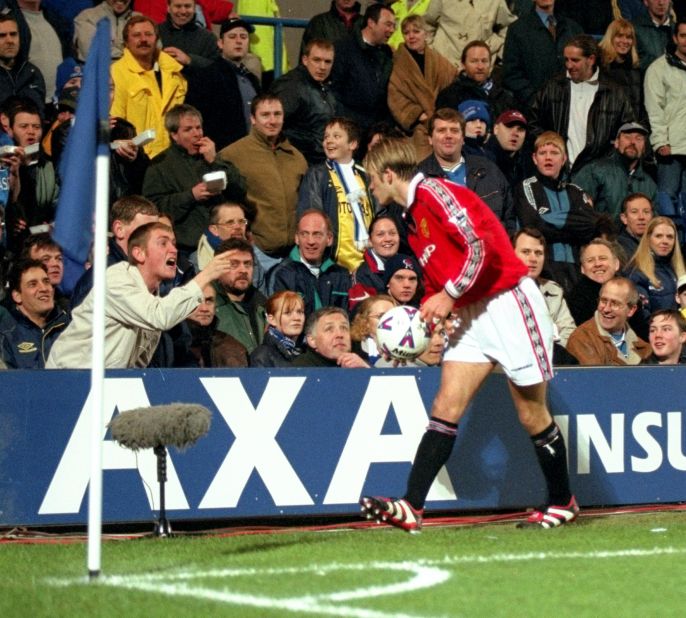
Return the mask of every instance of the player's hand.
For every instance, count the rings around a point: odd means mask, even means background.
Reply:
[[[427,299],[425,303],[420,308],[420,314],[423,320],[432,326],[436,325],[447,318],[452,311],[455,299],[448,294],[444,289]]]
[[[351,352],[347,352],[340,355],[337,360],[337,364],[341,367],[350,368],[370,368],[370,365],[365,362],[360,356],[355,353]]]

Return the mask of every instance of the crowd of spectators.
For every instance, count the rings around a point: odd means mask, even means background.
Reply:
[[[274,80],[272,29],[247,23],[240,15],[278,14],[277,4],[245,0],[106,0],[100,1],[0,0],[0,201],[3,222],[0,321],[0,355],[5,368],[77,368],[89,366],[92,271],[86,270],[76,282],[65,279],[62,251],[50,235],[60,194],[63,150],[76,114],[84,63],[99,19],[111,23],[110,216],[106,311],[107,367],[389,366],[374,341],[377,321],[390,306],[422,304],[422,256],[413,255],[407,243],[408,222],[400,205],[377,205],[362,160],[381,138],[403,136],[415,147],[419,171],[469,187],[496,214],[544,297],[556,328],[555,363],[591,365],[675,364],[686,361],[686,269],[682,250],[686,237],[686,3],[663,0],[486,0],[479,2],[411,0],[360,3],[353,0],[332,0],[329,10],[312,18],[304,32],[297,65]],[[451,324],[439,324],[417,366],[437,365]]]

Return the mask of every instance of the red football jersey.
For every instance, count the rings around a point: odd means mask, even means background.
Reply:
[[[514,252],[506,231],[496,216],[476,194],[467,188],[443,179],[423,178],[420,174],[410,183],[408,216],[410,229],[409,243],[423,268],[423,281],[427,291],[424,299],[444,289],[455,299],[455,308],[462,307],[512,288],[528,273],[527,268]]]

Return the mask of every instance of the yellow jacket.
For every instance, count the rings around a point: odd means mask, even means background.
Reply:
[[[151,159],[170,145],[170,138],[164,127],[164,116],[167,111],[176,105],[184,102],[187,90],[187,81],[181,74],[182,65],[164,52],[160,51],[157,61],[162,75],[162,90],[161,94],[153,71],[143,69],[127,48],[125,49],[122,58],[112,64],[111,71],[114,87],[114,96],[110,112],[112,116],[121,117],[133,124],[138,134],[150,128],[156,131],[156,139],[143,148]]]
[[[265,72],[274,70],[274,36],[275,32],[272,26],[255,25],[255,33],[250,35],[250,51],[261,59],[262,67],[262,71]],[[239,0],[238,10],[242,17],[280,17],[280,11],[276,0]],[[282,73],[288,72],[288,63],[286,51],[286,46],[284,41],[283,50]]]

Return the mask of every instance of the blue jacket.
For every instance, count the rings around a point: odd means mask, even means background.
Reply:
[[[626,276],[636,284],[640,297],[638,312],[642,313],[646,323],[651,314],[657,310],[670,309],[678,309],[675,298],[677,277],[671,265],[671,256],[661,257],[654,256],[655,268],[655,274],[661,284],[660,288],[654,287],[643,272],[635,268],[629,271]]]
[[[336,264],[329,258],[325,258],[320,267],[319,277],[315,276],[301,260],[298,246],[291,250],[290,255],[274,268],[269,277],[269,286],[270,292],[285,290],[295,291],[303,297],[305,304],[305,311],[306,317],[321,307],[332,306],[348,309],[348,292],[351,285],[351,277],[346,269]]]
[[[22,369],[43,369],[53,343],[63,331],[70,321],[69,315],[56,307],[51,313],[45,327],[41,328],[14,307],[8,311],[3,310],[0,319],[0,336],[2,340],[2,359],[9,368]]]

